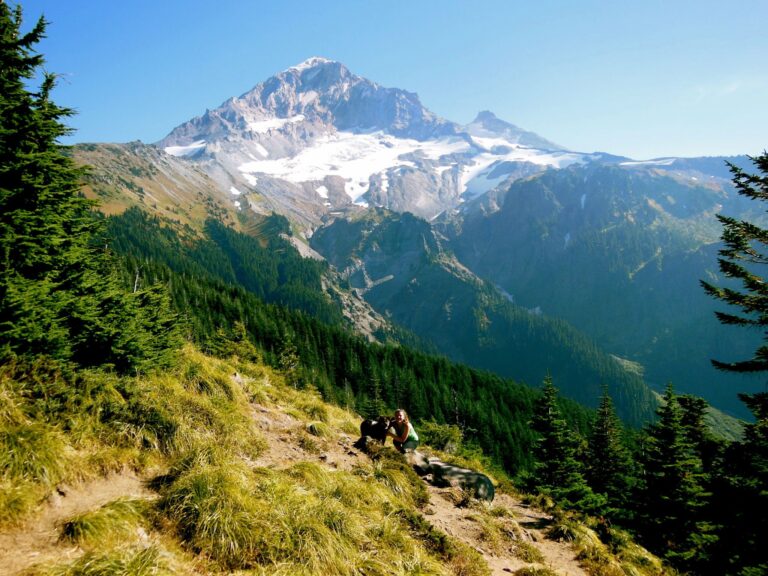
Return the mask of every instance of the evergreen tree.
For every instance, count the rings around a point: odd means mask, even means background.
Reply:
[[[768,573],[768,550],[761,539],[768,533],[768,393],[759,393],[752,395],[739,395],[754,415],[756,421],[745,425],[743,441],[730,444],[725,454],[721,472],[715,479],[715,493],[714,520],[719,526],[719,540],[711,556],[716,563],[713,567],[718,573],[728,575],[760,575]]]
[[[175,341],[172,320],[166,300],[152,290],[130,293],[123,288],[111,255],[97,241],[101,225],[92,212],[92,204],[79,193],[82,172],[63,152],[57,140],[69,132],[63,121],[72,111],[56,105],[51,99],[56,77],[45,73],[39,91],[28,90],[27,84],[34,79],[43,62],[42,56],[35,53],[34,47],[44,35],[46,22],[41,18],[29,33],[21,34],[22,10],[0,2],[0,350],[2,354],[36,355],[43,354],[84,365],[112,364],[121,371],[165,361],[165,350]]]
[[[364,404],[363,409],[363,415],[368,418],[374,419],[382,415],[386,415],[389,411],[383,398],[383,393],[380,379],[373,374],[369,379],[369,384],[366,393],[367,400]]]
[[[739,398],[746,404],[755,417],[755,422],[747,425],[743,441],[732,444],[726,452],[722,468],[714,480],[716,521],[720,524],[719,535],[720,541],[712,557],[720,560],[722,574],[768,574],[768,553],[759,538],[767,532],[768,502],[768,393],[759,393],[752,395],[740,394]],[[724,246],[720,251],[719,267],[724,276],[740,284],[741,289],[717,286],[702,280],[703,289],[710,295],[736,309],[731,312],[715,312],[720,323],[760,330],[763,334],[763,342],[749,359],[727,362],[713,359],[712,363],[719,369],[734,372],[768,372],[768,291],[762,266],[767,263],[768,230],[750,222],[722,215],[717,215],[723,226],[722,239]],[[751,174],[729,163],[734,185],[739,194],[753,200],[768,201],[768,151],[751,159],[759,173]]]
[[[723,225],[722,239],[724,246],[719,252],[718,265],[725,277],[740,282],[743,291],[728,287],[719,287],[705,281],[700,281],[707,293],[733,307],[739,308],[741,312],[715,312],[722,324],[756,328],[765,334],[765,343],[759,347],[752,358],[735,362],[711,361],[718,369],[737,372],[758,372],[768,370],[768,285],[760,272],[759,267],[768,263],[768,256],[764,253],[768,240],[768,231],[750,222],[718,214],[717,218]],[[729,162],[734,184],[739,194],[754,200],[768,201],[768,151],[751,159],[762,174],[749,174]]]
[[[279,367],[285,378],[287,384],[298,388],[300,383],[300,372],[301,362],[297,348],[290,336],[286,336],[282,344],[279,356]]]
[[[703,522],[703,508],[706,503],[706,494],[702,486],[703,478],[701,461],[687,436],[683,421],[683,412],[670,384],[658,412],[659,420],[649,427],[647,440],[643,457],[644,481],[640,491],[638,515],[642,537],[650,549],[664,556],[678,568],[691,569],[706,560],[707,549],[713,543],[712,527]]]
[[[0,322],[5,347],[22,353],[30,349],[57,355],[70,349],[69,334],[60,318],[59,309],[72,304],[71,299],[56,291],[63,281],[61,270],[75,268],[82,255],[88,252],[87,240],[93,228],[89,203],[77,195],[80,172],[58,152],[55,140],[68,132],[57,120],[70,114],[69,110],[55,108],[49,97],[55,79],[46,74],[39,94],[26,90],[26,82],[32,79],[43,62],[42,56],[33,53],[33,47],[43,36],[46,23],[41,19],[29,33],[21,35],[22,14],[20,6],[13,11],[3,3],[0,7]]]
[[[531,482],[533,488],[539,491],[551,494],[559,504],[567,507],[572,506],[583,511],[595,513],[600,511],[606,501],[591,491],[584,478],[582,465],[577,456],[578,437],[569,429],[558,405],[558,394],[550,376],[546,376],[541,396],[535,403],[531,427],[539,436],[534,446],[534,477]]]
[[[249,340],[247,331],[245,326],[242,322],[238,321],[229,329],[219,328],[207,344],[208,351],[217,356],[224,358],[228,358],[233,356],[251,362],[261,362],[261,356],[253,343]]]
[[[603,392],[594,425],[589,440],[589,444],[586,476],[590,486],[595,492],[605,494],[609,506],[615,509],[625,509],[632,484],[632,475],[630,455],[623,442],[621,424],[615,412],[611,398],[606,387]]]
[[[681,422],[685,433],[688,439],[692,444],[697,456],[701,459],[704,472],[708,474],[712,471],[722,454],[724,443],[713,436],[705,420],[708,404],[704,399],[689,394],[676,397],[682,411],[682,418]]]

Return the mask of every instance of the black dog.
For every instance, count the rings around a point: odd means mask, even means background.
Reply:
[[[377,442],[382,445],[385,443],[387,432],[390,427],[391,423],[390,419],[384,416],[379,416],[376,420],[368,419],[364,420],[360,426],[361,438],[354,444],[356,448],[364,449],[369,439]]]

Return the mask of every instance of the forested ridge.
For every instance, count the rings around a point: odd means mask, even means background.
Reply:
[[[134,208],[123,215],[110,218],[108,227],[116,251],[126,254],[124,273],[126,284],[138,270],[142,282],[167,285],[175,310],[187,325],[194,340],[207,349],[222,330],[232,336],[234,326],[239,323],[270,364],[279,367],[287,355],[295,355],[298,364],[292,370],[298,386],[315,385],[328,400],[357,409],[363,414],[375,416],[396,406],[404,406],[414,418],[462,426],[484,451],[510,470],[524,470],[531,466],[530,448],[534,439],[527,424],[536,393],[533,389],[484,371],[475,370],[395,343],[384,345],[372,343],[337,324],[324,323],[313,315],[319,309],[325,318],[340,318],[337,310],[319,291],[320,276],[326,264],[301,258],[288,242],[275,236],[262,247],[261,241],[236,233],[211,220],[205,230],[214,232],[209,239],[182,242],[169,226],[160,226],[160,220]],[[572,425],[583,432],[587,431],[590,412],[573,402],[562,401]],[[247,258],[261,264],[241,273],[258,292],[247,289],[235,273],[236,263]],[[294,289],[283,290],[283,282],[276,279],[281,273],[287,286],[297,278],[302,280]]]
[[[557,382],[565,396],[589,407],[597,407],[601,384],[608,383],[622,420],[637,428],[651,417],[658,401],[639,373],[606,352],[567,322],[518,305],[494,286],[464,269],[428,222],[409,214],[396,214],[383,209],[373,209],[350,220],[338,219],[314,232],[310,244],[338,268],[353,287],[364,291],[366,301],[395,322],[408,328],[453,360],[536,386],[549,373]],[[508,243],[510,258],[523,260],[528,256],[524,247]]]
[[[458,233],[453,231],[451,245],[460,259],[471,269],[512,294],[521,307],[540,307],[546,314],[566,321],[594,340],[600,348],[641,365],[645,382],[660,393],[671,380],[679,390],[704,397],[715,407],[745,419],[749,412],[732,391],[734,385],[745,391],[761,391],[761,380],[718,373],[707,362],[713,354],[736,355],[758,342],[761,334],[748,331],[730,332],[716,321],[713,302],[698,285],[699,276],[720,284],[723,279],[716,267],[719,227],[714,214],[720,211],[762,220],[763,215],[728,184],[708,186],[693,178],[683,180],[662,170],[658,173],[615,165],[573,166],[526,180],[518,180],[505,189],[499,210],[487,215],[465,218]],[[722,159],[718,173],[728,168]],[[497,246],[521,248],[500,251]],[[743,165],[747,158],[732,159]]]
[[[546,378],[541,391],[396,344],[373,344],[339,327],[339,310],[317,290],[325,264],[302,259],[278,236],[247,238],[211,221],[203,238],[179,232],[136,210],[106,221],[80,193],[82,174],[57,144],[70,111],[52,103],[55,76],[44,75],[39,89],[28,88],[44,61],[34,50],[46,28],[43,19],[23,33],[21,11],[0,3],[0,399],[0,516],[5,523],[23,519],[63,481],[125,465],[146,471],[161,458],[169,473],[157,479],[162,495],[155,522],[169,522],[189,552],[217,562],[220,570],[274,566],[299,549],[268,549],[262,503],[275,496],[275,482],[247,468],[246,460],[260,452],[244,404],[274,394],[277,387],[235,387],[227,365],[203,359],[184,339],[233,362],[250,377],[266,382],[276,373],[285,384],[282,393],[317,390],[324,399],[369,416],[404,405],[421,428],[460,438],[464,457],[476,456],[480,446],[495,464],[498,478],[528,491],[575,523],[594,518],[605,547],[619,549],[630,534],[683,573],[756,575],[768,572],[768,557],[760,539],[768,530],[768,393],[741,396],[755,419],[745,424],[743,439],[731,442],[715,438],[704,424],[705,402],[668,387],[656,418],[639,431],[626,430],[618,420],[606,389],[596,413],[559,398],[556,382]],[[721,321],[736,326],[765,326],[766,294],[759,267],[768,262],[761,252],[768,234],[752,224],[722,217],[725,245],[720,261],[722,271],[743,284],[743,292],[704,284],[709,294],[741,309],[743,314],[720,313]],[[754,159],[757,175],[733,168],[740,192],[757,201],[768,200],[768,153]],[[191,497],[201,497],[215,529],[223,518],[239,529],[237,549],[222,544],[221,533],[208,532]],[[760,347],[750,360],[717,363],[726,370],[765,371],[766,348]],[[408,471],[379,464],[366,477],[402,478]],[[419,502],[419,480],[403,483],[413,505]],[[407,516],[408,530],[426,540],[417,518]],[[593,574],[611,574],[611,567],[591,558]],[[344,518],[328,516],[337,534],[345,530]],[[304,410],[322,416],[323,408],[313,401]],[[561,537],[569,537],[568,523],[560,523]],[[140,554],[159,554],[149,545]],[[121,573],[121,563],[105,573]]]

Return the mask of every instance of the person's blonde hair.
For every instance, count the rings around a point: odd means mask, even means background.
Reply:
[[[404,422],[409,422],[409,417],[407,413],[404,409],[396,409],[394,414],[395,416],[399,413],[402,413],[404,417]]]

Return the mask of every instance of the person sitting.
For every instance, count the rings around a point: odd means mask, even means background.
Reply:
[[[396,449],[402,453],[409,451],[414,451],[417,447],[419,443],[419,439],[413,426],[410,422],[407,414],[404,409],[399,409],[394,412],[394,417],[391,428],[387,431],[387,435],[393,438],[393,444]]]

